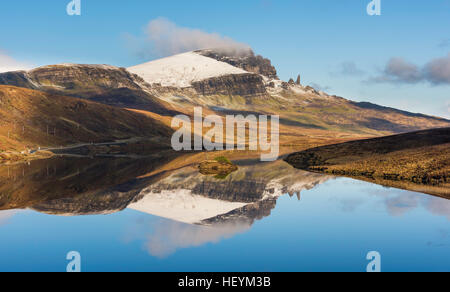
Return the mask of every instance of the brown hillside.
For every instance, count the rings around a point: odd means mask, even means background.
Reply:
[[[39,147],[56,147],[81,143],[98,143],[139,137],[155,139],[155,144],[167,145],[170,140],[172,130],[154,119],[138,113],[81,99],[49,94],[39,91],[9,86],[0,85],[0,152],[11,150],[35,149]]]
[[[399,181],[405,181],[418,184],[437,185],[444,187],[449,191],[450,165],[450,128],[442,128],[372,139],[356,141],[320,147],[293,154],[287,157],[286,161],[297,168],[340,175],[371,178],[376,180]]]

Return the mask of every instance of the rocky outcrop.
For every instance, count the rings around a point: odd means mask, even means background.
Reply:
[[[252,50],[239,51],[231,50],[200,50],[195,52],[197,53],[206,56],[242,69],[249,72],[262,75],[272,79],[278,79],[276,68],[272,65],[270,60],[263,57],[259,55],[255,55]]]
[[[255,74],[250,73],[246,74],[235,74],[212,78],[192,83],[193,88],[200,94],[205,96],[216,95],[227,95],[252,96],[265,95],[267,92],[261,76]]]

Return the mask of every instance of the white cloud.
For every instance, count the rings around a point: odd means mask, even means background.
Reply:
[[[200,49],[217,48],[228,50],[248,52],[250,48],[248,45],[237,42],[230,38],[222,36],[216,33],[210,33],[197,29],[182,27],[164,18],[158,18],[149,22],[145,30],[145,37],[142,41],[132,36],[128,36],[129,45],[134,46],[144,46],[139,49],[139,54],[146,56],[163,57]]]
[[[3,72],[13,71],[22,70],[27,70],[31,68],[33,67],[31,65],[24,62],[20,62],[9,56],[4,52],[0,50],[0,73]]]

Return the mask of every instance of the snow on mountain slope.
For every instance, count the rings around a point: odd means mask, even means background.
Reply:
[[[127,68],[129,72],[136,74],[141,77],[147,82],[151,84],[155,84],[159,83],[163,86],[180,87],[190,87],[192,82],[200,81],[205,79],[232,74],[244,74],[249,72],[244,70],[208,57],[203,56],[193,52],[189,52],[153,61],[139,65]]]
[[[229,202],[215,199],[211,199],[200,195],[193,194],[191,190],[183,189],[177,190],[164,190],[160,193],[156,193],[146,190],[143,191],[144,197],[137,202],[129,204],[128,208],[145,213],[189,224],[194,224],[199,223],[203,220],[227,213],[246,205],[246,203],[233,202]]]

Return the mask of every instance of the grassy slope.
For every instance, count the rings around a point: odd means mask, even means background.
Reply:
[[[156,143],[167,144],[170,140],[172,130],[154,119],[137,113],[122,109],[75,98],[53,95],[33,90],[9,86],[0,86],[0,151],[34,149],[39,146],[44,147],[50,146],[55,147],[80,143],[99,142],[110,141],[135,137],[142,137],[155,139]]]
[[[435,185],[449,187],[450,171],[450,128],[442,128],[365,140],[355,141],[339,144],[320,147],[293,154],[287,157],[286,161],[298,168],[303,169],[341,175],[366,177],[373,179],[393,181],[405,181],[418,184]]]
[[[348,141],[389,135],[414,131],[442,127],[450,127],[450,121],[441,118],[411,113],[366,103],[356,103],[340,97],[321,95],[313,91],[304,92],[292,90],[283,90],[279,92],[270,92],[265,96],[228,96],[220,95],[202,96],[188,90],[179,91],[175,90],[165,92],[153,93],[161,98],[183,109],[186,114],[192,114],[192,106],[202,106],[204,114],[216,114],[222,116],[229,114],[241,114],[245,116],[249,114],[275,114],[280,116],[280,144],[286,146],[292,146],[298,149],[305,149],[317,146]],[[170,126],[170,117],[160,117],[165,124]]]

